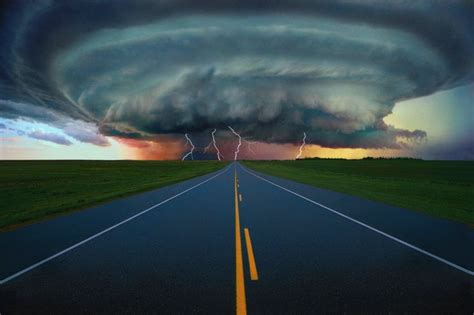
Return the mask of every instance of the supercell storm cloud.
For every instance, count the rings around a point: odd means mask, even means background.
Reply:
[[[155,136],[184,134],[209,135],[214,129],[225,130],[230,126],[256,141],[271,143],[298,143],[305,131],[311,143],[329,147],[366,148],[398,148],[411,141],[426,138],[423,130],[404,130],[387,125],[383,120],[398,102],[474,82],[474,7],[470,1],[272,1],[193,1],[45,1],[12,3],[3,10],[1,32],[0,116],[10,118],[29,118],[71,129],[73,122],[77,122],[72,137],[76,135],[84,141],[102,145],[106,144],[106,136],[152,140]]]

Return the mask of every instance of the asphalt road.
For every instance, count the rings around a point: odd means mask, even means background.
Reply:
[[[472,314],[474,310],[474,230],[464,225],[385,205],[252,172],[236,162],[222,171],[153,191],[122,199],[72,214],[0,234],[0,314],[148,313],[169,314],[240,314],[395,313],[441,313]]]

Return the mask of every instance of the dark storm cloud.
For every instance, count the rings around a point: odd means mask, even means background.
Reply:
[[[11,119],[15,119],[21,117],[27,117],[36,120],[44,122],[54,122],[60,120],[64,117],[57,113],[46,108],[39,106],[7,100],[0,99],[0,117]]]
[[[202,133],[212,128],[225,128],[230,125],[259,141],[286,143],[296,143],[305,131],[313,143],[331,147],[397,148],[426,137],[422,130],[408,131],[386,125],[383,120],[391,111],[396,102],[459,86],[474,81],[474,7],[466,1],[273,1],[195,1],[42,1],[26,6],[16,3],[7,8],[1,33],[3,45],[0,49],[3,70],[0,76],[0,91],[6,101],[0,103],[2,117],[28,117],[46,122],[57,121],[56,112],[73,120],[97,125],[104,135],[148,139],[158,134]],[[103,145],[106,138],[90,138],[62,122],[66,131],[77,139]],[[25,108],[23,103],[35,104],[34,108]]]

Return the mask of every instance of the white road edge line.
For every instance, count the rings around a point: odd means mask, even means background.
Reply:
[[[1,280],[0,281],[0,286],[42,265],[72,250],[102,235],[132,220],[162,205],[198,187],[224,173],[228,171],[231,167],[226,167],[224,170],[213,176],[183,191],[175,195],[140,212],[128,218],[81,241],[57,253],[34,264]]]
[[[362,226],[386,237],[401,244],[441,262],[446,264],[452,267],[469,275],[474,276],[474,271],[467,269],[443,258],[429,252],[409,243],[404,241],[384,232],[362,222],[352,218],[333,209],[315,201],[297,193],[291,190],[281,186],[254,173],[255,172],[250,171],[243,167],[240,167],[245,171],[250,174],[279,188],[286,191],[307,201],[325,209],[334,213],[344,218]]]

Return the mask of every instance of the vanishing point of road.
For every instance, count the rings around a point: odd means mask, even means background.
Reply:
[[[472,314],[474,310],[474,230],[465,225],[390,206],[257,173],[236,162],[218,172],[167,187],[125,198],[43,222],[0,234],[0,314],[81,314],[88,313],[217,314],[422,313],[443,313]]]

